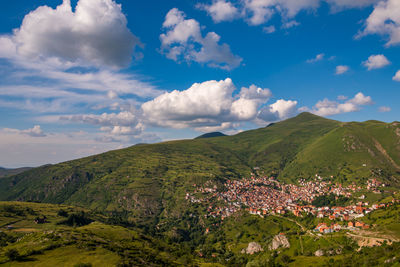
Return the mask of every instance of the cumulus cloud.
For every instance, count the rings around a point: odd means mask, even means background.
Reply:
[[[340,75],[345,73],[348,72],[349,68],[348,66],[344,65],[338,65],[336,68],[335,73],[336,75]]]
[[[6,132],[18,134],[25,135],[32,137],[45,137],[46,135],[42,130],[40,125],[35,125],[34,127],[29,129],[23,130],[14,129],[6,128],[2,129]]]
[[[161,126],[184,127],[193,124],[201,124],[216,120],[221,116],[229,114],[232,103],[232,93],[236,89],[231,79],[219,81],[209,81],[201,83],[194,83],[189,89],[182,91],[174,91],[165,93],[150,101],[143,104],[142,106],[145,116],[150,122]]]
[[[286,29],[299,25],[299,23],[293,20],[299,12],[306,11],[313,12],[321,6],[321,3],[327,3],[333,12],[338,12],[347,9],[368,7],[379,2],[381,0],[295,0],[242,0],[238,1],[218,0],[214,0],[211,4],[207,5],[203,4],[199,4],[198,7],[206,11],[213,19],[216,23],[223,21],[232,20],[236,18],[242,18],[250,25],[260,25],[264,24],[272,19],[274,15],[280,15],[282,22],[281,28]],[[267,27],[263,29],[267,33],[272,33],[274,28],[270,27]],[[240,5],[235,4],[240,2]]]
[[[275,13],[279,13],[284,19],[284,20],[288,20],[296,16],[300,11],[305,10],[311,10],[317,8],[319,5],[320,0],[244,0],[244,12],[248,22],[252,25],[258,25],[263,24],[271,19]]]
[[[309,63],[314,63],[320,61],[324,59],[325,55],[324,53],[319,53],[321,54],[318,54],[313,58],[307,60],[306,62]]]
[[[229,122],[224,122],[219,125],[215,126],[209,126],[199,127],[193,128],[197,131],[204,132],[212,132],[223,131],[228,129],[232,129],[232,128],[240,126],[238,125],[240,124],[236,124]]]
[[[212,18],[215,23],[218,23],[224,21],[229,21],[233,20],[238,17],[239,13],[239,11],[231,2],[223,0],[216,0],[210,5],[203,4],[199,4],[196,6],[200,9],[207,11],[207,12]]]
[[[103,142],[115,142],[125,144],[141,142],[151,142],[162,141],[157,134],[145,132],[146,127],[145,127],[140,111],[130,110],[132,111],[125,111],[117,113],[105,113],[98,115],[94,114],[67,115],[51,118],[67,123],[79,123],[99,126],[100,133],[96,136],[96,141]]]
[[[161,46],[161,51],[166,54],[167,58],[177,61],[184,60],[188,62],[194,61],[195,62],[205,64],[212,67],[230,70],[239,66],[242,60],[239,56],[234,55],[228,45],[224,43],[220,45],[220,36],[214,32],[207,33],[205,37],[202,36],[200,23],[193,19],[186,19],[186,15],[181,11],[176,8],[172,8],[167,14],[162,28],[167,32],[160,34]]]
[[[13,41],[11,36],[1,36],[0,34],[0,58],[8,58],[13,57],[16,53],[16,46],[14,42]]]
[[[242,87],[240,92],[239,95],[242,98],[252,100],[257,100],[263,102],[267,102],[272,95],[272,92],[267,88],[263,89],[255,85],[251,85],[249,88],[243,87]]]
[[[358,106],[366,105],[370,105],[373,104],[372,98],[369,96],[365,96],[363,93],[359,92],[353,98],[348,101],[348,103],[350,103],[354,104]]]
[[[372,55],[365,61],[362,64],[369,70],[377,69],[382,68],[390,64],[390,62],[384,55],[380,54],[378,55]]]
[[[315,106],[313,107],[312,112],[316,114],[316,115],[325,116],[335,115],[338,114],[359,111],[362,106],[369,105],[373,104],[372,98],[369,96],[365,96],[363,93],[359,92],[353,98],[341,103],[342,102],[333,101],[326,99],[317,102]]]
[[[375,6],[373,11],[367,19],[365,23],[365,27],[356,37],[360,38],[366,35],[373,34],[383,35],[388,37],[388,42],[387,40],[386,46],[396,45],[400,44],[400,2],[397,0],[389,0],[385,1],[381,1]]]
[[[140,123],[133,127],[129,126],[121,126],[105,127],[101,127],[100,130],[106,132],[107,132],[112,135],[137,135],[143,132],[144,128],[144,126]]]
[[[391,108],[387,106],[382,106],[380,107],[379,107],[378,111],[383,113],[386,112],[390,112],[391,110]]]
[[[22,56],[31,58],[54,57],[67,62],[79,62],[79,64],[103,65],[120,68],[126,66],[130,63],[135,46],[140,45],[139,39],[131,33],[127,27],[127,21],[125,16],[121,10],[121,6],[117,4],[112,0],[79,0],[73,12],[70,0],[63,0],[63,3],[55,9],[45,6],[41,6],[35,10],[26,15],[20,28],[16,29],[10,40],[15,44],[18,54]]]
[[[233,96],[233,94],[236,88],[231,79],[228,78],[220,81],[208,81],[201,83],[195,83],[189,89],[182,91],[173,91],[162,95],[142,105],[143,117],[151,124],[164,127],[182,128],[191,127],[197,130],[220,130],[234,127],[235,123],[243,121],[251,121],[255,119],[262,105],[266,103],[272,95],[270,90],[266,88],[265,89],[252,85],[248,88],[242,87],[239,93]]]
[[[400,70],[398,71],[397,71],[395,75],[394,75],[392,79],[395,81],[396,81],[400,82]]]
[[[258,112],[257,119],[261,120],[265,122],[273,122],[279,120],[286,119],[296,114],[297,112],[297,101],[287,100],[282,99],[278,100],[274,103],[268,106],[264,107]]]
[[[138,123],[138,116],[132,112],[126,111],[118,113],[104,113],[100,115],[92,114],[68,115],[59,116],[61,121],[68,121],[72,122],[89,124],[93,125],[106,126],[129,126],[134,125]]]
[[[3,71],[2,84],[0,88],[0,96],[7,96],[0,100],[0,106],[16,109],[30,110],[36,113],[54,112],[61,113],[70,110],[79,111],[97,107],[107,108],[116,103],[126,102],[118,96],[134,95],[140,98],[154,97],[162,93],[154,86],[137,75],[118,72],[109,66],[122,66],[124,61],[129,62],[134,47],[126,48],[133,36],[126,27],[126,19],[121,10],[121,6],[117,4],[112,0],[79,0],[73,12],[69,1],[65,1],[55,9],[46,6],[42,6],[26,15],[20,27],[11,35],[0,35],[0,58],[5,58],[0,63]]]

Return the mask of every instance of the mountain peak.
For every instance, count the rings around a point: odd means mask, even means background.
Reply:
[[[206,133],[195,138],[195,139],[208,138],[217,137],[226,136],[226,135],[220,132],[209,132],[211,133]]]

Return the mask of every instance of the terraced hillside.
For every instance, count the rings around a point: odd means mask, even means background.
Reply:
[[[237,135],[139,145],[77,160],[36,168],[23,173],[0,180],[0,200],[33,201],[83,206],[93,210],[111,212],[115,211],[128,213],[130,218],[139,224],[154,225],[181,218],[191,208],[184,199],[186,192],[193,190],[193,184],[201,184],[210,179],[220,185],[228,178],[233,179],[250,175],[256,166],[259,173],[274,175],[283,181],[296,182],[300,177],[309,178],[318,173],[346,183],[376,177],[395,187],[400,185],[400,122],[386,123],[374,121],[345,123],[327,119],[307,113],[302,113],[296,117],[259,129],[243,132]]]

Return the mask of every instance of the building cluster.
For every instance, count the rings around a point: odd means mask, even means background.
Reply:
[[[341,225],[337,223],[331,223],[331,224],[323,222],[318,224],[313,231],[318,232],[324,234],[336,232],[338,232],[341,230],[346,230],[369,229],[369,225],[364,223],[365,222],[357,221],[350,221],[345,225]]]
[[[195,189],[193,193],[186,193],[186,199],[193,203],[207,203],[207,214],[204,216],[225,218],[244,208],[248,209],[248,213],[262,216],[270,214],[281,214],[292,213],[296,216],[302,216],[308,214],[321,218],[329,218],[330,220],[353,221],[376,209],[381,208],[388,204],[377,204],[371,205],[367,202],[360,202],[355,205],[340,207],[317,207],[310,204],[317,196],[333,194],[336,196],[342,196],[351,197],[353,193],[362,190],[362,187],[354,184],[344,186],[327,181],[316,174],[314,181],[306,181],[302,179],[298,181],[298,185],[292,184],[283,184],[272,177],[252,177],[248,179],[234,180],[227,180],[223,190],[219,190],[211,181],[207,181],[203,186],[194,185]],[[367,185],[370,190],[377,190],[383,184],[371,178]]]
[[[378,194],[381,193],[379,189],[379,187],[384,187],[387,185],[379,181],[374,178],[375,179],[369,179],[367,182],[367,190],[369,190],[373,192]]]

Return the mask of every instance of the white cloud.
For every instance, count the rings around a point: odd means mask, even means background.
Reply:
[[[13,57],[16,53],[16,46],[14,42],[12,40],[10,36],[1,36],[0,34],[0,58],[8,58]]]
[[[188,89],[184,91],[174,91],[161,95],[154,99],[143,104],[142,107],[146,118],[152,123],[163,126],[182,127],[186,127],[192,124],[201,124],[217,120],[220,116],[229,114],[232,103],[232,94],[235,89],[235,86],[230,78],[220,81],[209,81],[201,83],[195,83]]]
[[[397,71],[395,75],[394,75],[392,79],[395,81],[396,81],[400,82],[400,70],[398,71]]]
[[[3,71],[2,84],[0,88],[0,96],[9,96],[0,100],[0,106],[15,109],[29,110],[36,113],[54,112],[61,113],[70,110],[77,112],[102,105],[104,109],[109,108],[117,102],[121,104],[128,101],[117,98],[121,96],[134,95],[140,98],[154,97],[162,93],[154,86],[138,75],[121,73],[109,68],[111,66],[124,65],[118,58],[131,61],[132,46],[127,53],[125,46],[130,42],[123,38],[124,33],[129,40],[132,35],[126,27],[126,19],[122,12],[121,7],[111,0],[79,0],[73,13],[69,1],[65,1],[55,9],[46,6],[42,6],[26,15],[20,27],[14,31],[13,35],[0,35],[0,58],[6,58],[0,64]],[[55,52],[58,48],[62,52],[58,54]],[[72,62],[71,58],[76,56],[76,60]],[[98,66],[88,66],[93,64]]]
[[[272,92],[267,88],[263,89],[253,84],[249,88],[243,87],[242,87],[240,92],[239,95],[241,98],[255,100],[260,100],[261,102],[265,102],[269,100],[269,99],[272,95]]]
[[[342,103],[326,99],[317,102],[315,106],[313,107],[312,112],[320,116],[327,116],[339,114],[344,113],[359,111],[363,105],[372,105],[373,102],[370,96],[365,96],[363,93],[359,92],[353,98],[346,101]]]
[[[199,127],[193,128],[197,131],[204,132],[214,132],[223,131],[225,130],[234,128],[234,127],[239,125],[235,124],[234,124],[230,122],[224,122],[219,125],[215,126],[211,126]]]
[[[129,126],[121,126],[105,127],[101,127],[100,129],[105,132],[107,132],[112,135],[138,135],[142,133],[144,129],[144,126],[140,123],[133,127]]]
[[[215,23],[218,23],[224,21],[231,21],[238,17],[239,13],[238,9],[234,6],[231,2],[223,0],[216,0],[210,5],[203,4],[199,4],[196,6],[200,9],[207,11],[207,12],[212,18]]]
[[[365,7],[370,6],[382,0],[355,0],[357,1],[351,0],[324,0],[331,5],[331,9],[334,11],[340,11],[344,9],[355,8],[361,8]]]
[[[62,61],[78,63],[81,65],[89,64],[99,66],[123,67],[129,65],[135,46],[140,45],[138,38],[133,35],[127,27],[127,21],[125,16],[121,10],[121,6],[117,4],[112,0],[79,0],[73,13],[70,0],[63,0],[63,3],[55,9],[45,6],[41,6],[27,15],[25,17],[20,28],[15,30],[11,40],[16,44],[18,54],[28,58],[54,57],[62,60]]]
[[[386,44],[387,46],[396,45],[400,44],[400,1],[396,0],[388,0],[386,1],[381,1],[375,6],[373,11],[367,19],[365,23],[365,28],[356,37],[360,38],[366,35],[373,34],[388,36],[388,41]]]
[[[354,104],[358,106],[365,105],[369,105],[373,104],[372,98],[369,96],[365,96],[363,93],[359,92],[353,98],[348,101],[348,103],[350,103]]]
[[[111,99],[117,99],[118,97],[118,95],[115,91],[111,90],[107,93],[107,97]]]
[[[161,48],[162,52],[166,54],[167,58],[177,61],[184,60],[188,62],[194,61],[194,62],[206,64],[207,66],[229,70],[230,70],[239,66],[242,60],[239,56],[234,55],[231,51],[230,46],[224,43],[219,45],[220,40],[220,36],[214,32],[208,32],[204,38],[201,32],[201,28],[199,23],[193,19],[185,19],[186,15],[181,11],[176,8],[172,8],[167,14],[162,28],[167,32],[160,35],[162,45]]]
[[[5,128],[2,130],[6,132],[18,134],[25,135],[33,137],[45,137],[46,135],[42,130],[40,125],[36,125],[32,128],[24,130],[13,129],[7,128]]]
[[[339,65],[337,66],[335,71],[336,75],[340,75],[346,73],[349,69],[349,67],[345,65]]]
[[[281,16],[282,24],[281,28],[286,29],[299,25],[299,23],[292,19],[297,16],[297,14],[303,11],[315,11],[325,2],[331,7],[331,11],[338,12],[347,9],[367,7],[379,2],[381,0],[298,0],[242,0],[238,1],[218,0],[213,0],[212,4],[208,5],[203,4],[199,4],[198,7],[206,11],[213,19],[216,22],[231,20],[238,18],[244,19],[249,25],[261,25],[271,20],[276,14]],[[273,27],[267,27],[263,29],[267,33],[275,32]],[[236,5],[232,3],[240,3],[240,5]]]
[[[286,20],[295,17],[300,11],[305,10],[309,10],[316,9],[319,5],[320,0],[244,0],[244,12],[249,24],[254,25],[258,25],[263,24],[271,19],[274,14],[278,13]]]
[[[370,70],[382,68],[390,64],[390,62],[384,55],[380,54],[378,55],[371,55],[367,60],[363,62],[363,65],[369,69],[367,70]]]
[[[348,99],[348,97],[343,95],[339,95],[337,98],[339,100],[343,100],[341,101],[346,100]]]
[[[300,24],[300,23],[294,20],[292,20],[287,22],[286,22],[282,24],[282,29],[288,29],[299,26]]]
[[[71,115],[64,115],[59,117],[61,121],[67,121],[94,125],[105,126],[129,126],[138,124],[138,116],[132,112],[126,111],[118,113],[104,113],[100,115],[91,114]]]
[[[44,137],[37,137],[27,134],[20,134],[21,130],[13,129],[0,129],[0,154],[0,161],[3,166],[16,167],[30,166],[32,167],[52,163],[56,163],[100,153],[118,148],[121,143],[114,143],[99,141],[96,140],[97,134],[86,132],[54,133],[49,133]]]
[[[381,106],[380,108],[379,106],[379,110],[378,108],[379,112],[385,113],[383,112],[390,112],[391,110],[391,108],[386,106]]]
[[[287,100],[279,99],[281,100],[278,100],[274,103],[270,105],[272,113],[273,112],[279,113],[278,114],[280,119],[284,119],[289,117],[295,114],[296,111],[297,101]]]
[[[274,33],[276,30],[275,26],[272,25],[270,26],[263,27],[263,32],[269,34]]]
[[[320,61],[324,59],[325,55],[324,53],[319,53],[321,54],[317,54],[314,58],[310,59],[309,59],[305,62],[310,63],[314,63]]]
[[[287,100],[282,99],[278,100],[274,103],[265,107],[264,107],[258,112],[257,119],[262,121],[263,122],[273,122],[279,120],[286,119],[296,114],[297,112],[297,101]]]
[[[189,89],[182,91],[173,91],[162,95],[142,105],[144,119],[151,124],[164,127],[180,128],[191,127],[197,130],[226,129],[229,127],[234,127],[235,123],[243,121],[251,121],[255,119],[261,106],[267,102],[272,95],[270,89],[265,89],[252,85],[249,88],[243,87],[237,95],[232,95],[236,88],[231,79],[228,78],[220,81],[208,81],[201,83],[195,83]]]

